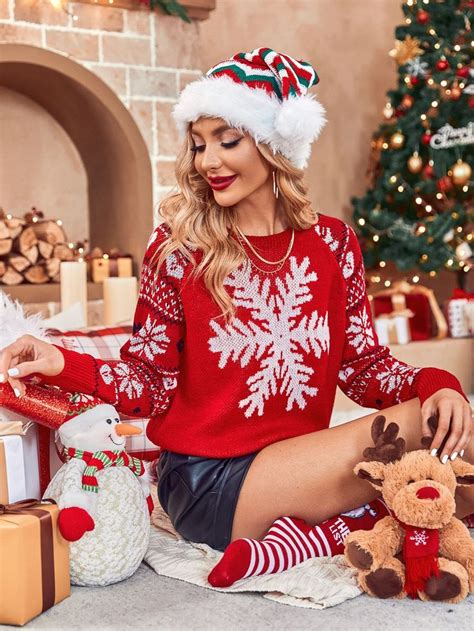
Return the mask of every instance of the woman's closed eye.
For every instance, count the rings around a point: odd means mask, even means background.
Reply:
[[[221,143],[221,146],[225,147],[227,149],[233,148],[233,147],[237,146],[241,139],[237,139],[237,140],[231,142],[225,143]],[[197,152],[201,153],[204,149],[206,145],[199,145],[201,146],[194,145],[191,149],[192,152]]]

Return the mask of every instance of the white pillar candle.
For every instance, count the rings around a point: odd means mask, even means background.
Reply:
[[[87,266],[85,261],[65,261],[60,263],[60,284],[61,306],[62,312],[79,301],[84,317],[84,322],[87,326]]]
[[[104,279],[103,284],[104,314],[104,325],[113,325],[132,320],[134,315],[137,299],[137,277],[109,277]]]

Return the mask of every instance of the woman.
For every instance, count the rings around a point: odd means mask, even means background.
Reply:
[[[47,383],[99,396],[125,414],[149,416],[148,437],[164,450],[158,463],[160,500],[176,528],[185,538],[227,551],[208,579],[214,585],[226,585],[252,574],[281,571],[311,556],[341,552],[343,538],[350,528],[369,528],[388,512],[371,487],[351,472],[369,441],[374,414],[328,429],[337,384],[357,404],[384,410],[387,421],[396,421],[410,451],[419,448],[422,435],[431,435],[426,420],[437,412],[440,424],[432,442],[432,454],[444,463],[460,454],[474,463],[471,408],[456,377],[436,368],[415,368],[398,361],[376,340],[365,288],[363,260],[354,230],[340,220],[312,210],[302,178],[312,143],[325,123],[324,108],[306,91],[320,80],[311,65],[263,47],[248,53],[240,53],[210,69],[205,77],[185,87],[173,112],[185,140],[177,160],[176,174],[180,190],[163,201],[160,210],[165,221],[152,234],[142,267],[141,286],[131,339],[122,347],[120,361],[103,361],[23,336],[0,355],[0,373],[22,394],[21,379],[35,372]],[[472,490],[457,494],[458,517],[472,511]],[[443,449],[436,453],[446,435],[450,435]]]

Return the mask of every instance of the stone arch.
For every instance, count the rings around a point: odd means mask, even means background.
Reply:
[[[56,119],[68,134],[78,149],[87,172],[91,242],[100,245],[106,249],[116,246],[129,253],[134,257],[137,275],[153,224],[152,170],[147,146],[133,118],[116,94],[101,79],[84,67],[63,55],[34,46],[19,44],[1,44],[0,49],[0,84],[25,95],[37,102]]]

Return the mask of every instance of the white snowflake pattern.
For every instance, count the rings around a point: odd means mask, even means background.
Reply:
[[[216,335],[208,340],[211,352],[220,354],[218,366],[223,369],[229,360],[240,363],[241,368],[247,366],[253,358],[260,362],[260,369],[247,380],[250,396],[239,401],[239,408],[245,408],[245,415],[248,419],[257,411],[259,416],[263,415],[265,401],[279,393],[287,397],[286,411],[291,411],[295,403],[303,410],[307,403],[305,397],[316,397],[319,388],[309,386],[308,382],[315,370],[306,364],[301,350],[308,354],[312,353],[319,358],[323,352],[329,352],[330,338],[327,313],[323,316],[314,310],[309,317],[305,315],[296,321],[301,314],[301,305],[313,299],[308,284],[317,281],[317,273],[307,272],[310,261],[306,256],[299,265],[295,257],[289,258],[291,272],[285,274],[285,279],[275,278],[277,292],[271,292],[271,283],[268,277],[262,282],[257,274],[253,275],[249,261],[241,266],[225,279],[225,284],[234,287],[233,301],[236,306],[249,310],[252,318],[247,324],[236,318],[224,328],[214,321],[209,323]]]
[[[423,529],[421,530],[414,530],[413,535],[409,537],[409,539],[415,542],[415,546],[423,545],[423,546],[427,545],[428,541],[428,537],[426,532],[427,531]]]
[[[421,61],[420,57],[418,56],[413,59],[408,61],[406,65],[407,69],[407,73],[413,76],[418,77],[426,77],[429,65],[427,62]]]
[[[386,370],[376,375],[376,379],[380,382],[380,390],[388,394],[395,390],[400,391],[404,383],[412,384],[415,376],[422,369],[403,364],[395,360],[394,360]]]
[[[347,329],[346,332],[349,344],[355,348],[356,352],[360,355],[365,349],[375,345],[375,336],[365,304],[362,309],[356,314],[349,316],[350,325]]]
[[[119,362],[112,367],[108,364],[102,365],[99,372],[102,378],[107,385],[113,383],[118,385],[118,391],[126,394],[129,399],[139,398],[143,391],[143,385],[132,373],[129,365],[123,362]]]
[[[345,383],[347,382],[347,380],[350,376],[350,375],[354,373],[354,369],[349,366],[339,371],[338,376],[339,380]]]
[[[338,247],[339,243],[334,237],[330,228],[325,226],[320,226],[319,223],[315,227],[316,233],[320,235],[322,239],[329,247],[333,253]]]
[[[130,340],[130,345],[129,349],[131,353],[144,354],[152,362],[156,355],[165,353],[171,339],[165,334],[166,325],[158,324],[152,320],[150,315],[148,314],[145,324]]]
[[[346,280],[353,275],[355,266],[354,261],[354,253],[350,250],[346,252],[344,262],[342,266],[342,272],[343,276]]]

